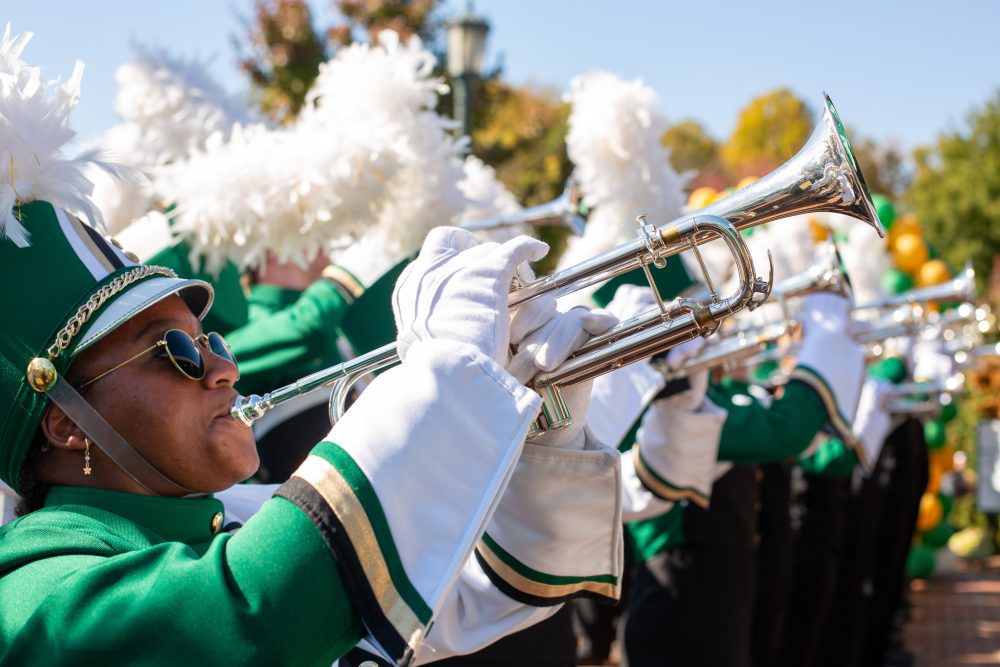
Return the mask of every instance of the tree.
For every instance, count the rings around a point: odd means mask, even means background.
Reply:
[[[919,148],[914,153],[916,172],[906,200],[923,226],[926,238],[938,249],[944,259],[954,268],[960,267],[967,259],[972,259],[981,293],[985,287],[994,257],[1000,248],[1000,91],[980,109],[970,113],[966,129],[940,135],[933,146]]]
[[[673,125],[666,130],[661,138],[661,142],[670,152],[670,164],[679,172],[695,172],[689,186],[694,188],[706,185],[720,189],[730,184],[722,166],[719,153],[719,144],[697,120],[687,119]]]
[[[786,88],[779,88],[756,98],[740,111],[736,128],[728,141],[721,148],[721,159],[734,181],[746,176],[762,176],[786,161],[796,153],[809,137],[814,124],[812,112],[803,101]]]
[[[909,185],[910,175],[906,167],[906,157],[895,142],[878,143],[870,138],[863,138],[857,142],[852,142],[856,156],[870,191],[874,193],[884,194],[892,199],[897,199],[905,193]]]
[[[287,123],[294,119],[304,104],[306,94],[319,72],[319,65],[328,58],[326,43],[314,26],[311,9],[305,0],[256,0],[253,22],[247,21],[247,36],[250,52],[245,52],[240,42],[234,42],[240,55],[239,66],[249,77],[259,106],[267,117],[278,123]]]
[[[342,46],[346,46],[362,38],[376,43],[378,32],[387,29],[397,32],[404,41],[413,35],[418,35],[429,49],[435,45],[443,24],[437,13],[439,6],[439,0],[336,0],[335,5],[346,22],[329,29],[327,34],[331,42]]]

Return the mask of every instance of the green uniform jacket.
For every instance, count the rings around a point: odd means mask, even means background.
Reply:
[[[718,460],[741,464],[761,463],[779,461],[799,454],[806,449],[827,420],[827,414],[819,397],[812,388],[800,381],[793,380],[788,383],[781,398],[774,400],[768,408],[749,394],[747,383],[727,379],[721,384],[710,385],[708,395],[711,400],[728,411],[720,438]],[[655,518],[629,523],[628,528],[636,558],[642,562],[683,542],[683,505],[677,504],[668,512]]]
[[[214,498],[176,499],[58,486],[49,493],[45,507],[0,528],[0,665],[100,664],[161,665],[329,665],[363,637],[363,625],[348,596],[330,548],[307,513],[285,498],[273,498],[235,534],[216,533],[222,518],[222,503]]]
[[[338,328],[343,317],[352,303],[350,294],[330,280],[320,279],[302,291],[264,284],[254,285],[249,292],[248,323],[227,334],[226,338],[239,364],[241,376],[237,389],[245,394],[253,393],[262,394],[291,381],[341,362],[342,358],[337,346]]]

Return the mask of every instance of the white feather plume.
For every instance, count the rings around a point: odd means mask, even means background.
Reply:
[[[204,147],[209,138],[218,135],[227,141],[234,125],[249,122],[248,112],[209,75],[207,62],[181,59],[159,50],[137,48],[133,58],[119,67],[116,73],[118,88],[114,107],[122,122],[103,133],[97,144],[117,160],[148,173],[155,167],[184,159]],[[147,186],[133,186],[95,174],[94,199],[102,211],[111,232],[115,234],[155,206],[155,193]]]
[[[598,71],[573,78],[567,99],[572,106],[567,137],[568,156],[575,166],[574,176],[580,184],[585,204],[592,210],[583,237],[571,240],[560,266],[569,266],[635,237],[637,214],[647,214],[651,222],[663,224],[679,216],[685,201],[683,193],[684,180],[668,163],[669,154],[659,141],[667,125],[654,90],[639,79],[627,81],[607,72]]]
[[[399,167],[387,187],[385,204],[374,226],[364,231],[381,238],[387,255],[400,257],[417,249],[431,228],[448,223],[466,207],[466,199],[459,185],[465,175],[463,169],[464,138],[456,139],[450,135],[454,122],[435,113],[437,97],[448,89],[441,79],[432,76],[436,60],[415,35],[404,42],[393,31],[383,31],[378,36],[378,45],[355,44],[340,51],[334,59],[322,65],[297,126],[299,132],[320,135],[333,127],[350,126],[358,133],[385,137],[389,141]]]
[[[69,115],[78,102],[83,63],[78,60],[69,79],[64,83],[42,79],[39,67],[30,66],[20,57],[32,34],[12,35],[9,23],[0,42],[0,169],[0,239],[6,238],[22,248],[29,244],[29,234],[18,218],[17,204],[43,200],[88,220],[96,226],[103,226],[103,218],[90,199],[93,184],[85,172],[89,164],[121,178],[137,180],[129,171],[106,161],[100,150],[89,150],[73,158],[64,157],[63,149],[76,135],[70,126]]]

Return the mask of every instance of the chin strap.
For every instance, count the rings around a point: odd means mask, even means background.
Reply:
[[[71,386],[60,376],[45,393],[89,438],[100,449],[127,475],[150,494],[164,496],[188,496],[204,494],[184,487],[175,483],[158,470],[139,453]]]

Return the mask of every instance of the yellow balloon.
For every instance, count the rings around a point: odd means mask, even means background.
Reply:
[[[939,466],[941,471],[945,473],[950,472],[954,470],[954,460],[955,448],[952,446],[945,446],[938,450],[929,452],[931,461],[933,461]]]
[[[905,234],[916,234],[922,237],[922,230],[915,216],[911,213],[907,213],[896,217],[888,231],[888,240],[891,244],[894,239],[899,236]]]
[[[742,179],[737,183],[736,188],[738,190],[747,187],[752,184],[758,180],[758,178],[754,176],[747,176]]]
[[[928,250],[922,238],[916,234],[906,233],[896,237],[891,245],[891,251],[897,268],[909,274],[914,274],[928,259]]]
[[[948,281],[950,277],[947,265],[941,259],[932,259],[924,263],[918,270],[915,282],[916,287],[925,287],[939,284]]]
[[[920,501],[917,523],[917,531],[924,532],[934,528],[941,521],[943,510],[939,499],[935,493],[924,493]]]
[[[716,195],[716,190],[710,187],[705,186],[695,189],[690,195],[688,201],[688,206],[693,210],[698,210],[705,207],[715,199]]]
[[[931,458],[929,462],[929,468],[928,483],[925,492],[931,494],[935,494],[940,491],[940,486],[944,471],[941,464],[937,459]]]

